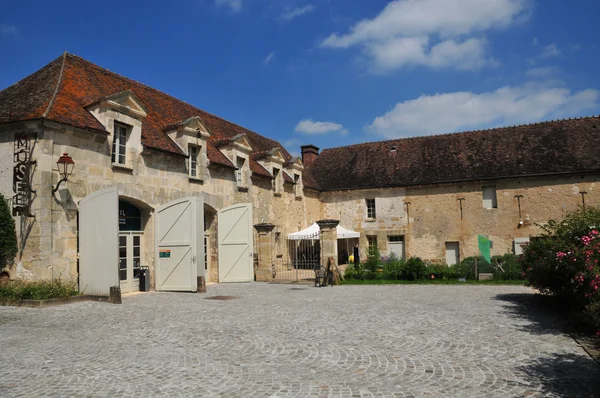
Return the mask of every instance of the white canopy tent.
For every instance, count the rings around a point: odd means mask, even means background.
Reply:
[[[294,233],[288,234],[288,240],[318,240],[320,237],[320,228],[316,222],[312,224],[312,225],[305,229]],[[359,238],[361,233],[350,230],[339,225],[336,227],[337,231],[337,238],[342,239]]]

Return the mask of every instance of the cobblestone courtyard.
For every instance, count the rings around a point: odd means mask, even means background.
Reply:
[[[147,293],[124,298],[122,306],[88,302],[43,309],[0,307],[0,397],[54,396],[58,397],[87,396],[301,397],[308,396],[355,397],[536,397],[562,396],[585,397],[600,396],[600,368],[573,340],[556,329],[552,315],[535,306],[530,289],[512,286],[346,286],[320,289],[309,286],[255,284],[209,285],[207,294],[165,293]],[[232,300],[205,300],[216,295],[239,297]]]

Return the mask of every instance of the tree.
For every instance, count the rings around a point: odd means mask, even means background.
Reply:
[[[0,194],[0,268],[12,262],[18,251],[17,240],[15,226],[15,222],[12,216],[7,202],[2,194]]]

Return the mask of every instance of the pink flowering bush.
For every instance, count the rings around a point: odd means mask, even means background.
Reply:
[[[561,223],[550,222],[544,228],[545,232],[543,236],[532,241],[525,250],[522,259],[523,274],[527,280],[529,285],[538,289],[543,293],[557,296],[570,305],[573,310],[583,314],[586,321],[595,326],[600,327],[600,210],[588,207],[567,215]]]

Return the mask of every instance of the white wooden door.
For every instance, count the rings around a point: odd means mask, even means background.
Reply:
[[[218,248],[219,270],[219,282],[223,283],[230,282],[248,282],[254,280],[252,246],[253,248],[252,219],[252,204],[237,204],[221,210],[218,214]]]
[[[204,276],[204,265],[202,260],[204,256],[201,240],[203,236],[203,199],[196,197],[189,197],[173,201],[159,208],[156,212],[155,236],[156,248],[155,254],[156,274],[156,290],[171,291],[197,291],[197,276]]]
[[[446,264],[449,265],[454,265],[460,262],[460,255],[459,242],[446,242]]]
[[[82,199],[79,204],[79,290],[85,294],[94,295],[109,295],[111,286],[119,286],[118,240],[119,236],[118,223],[118,195],[116,186],[94,192]]]

